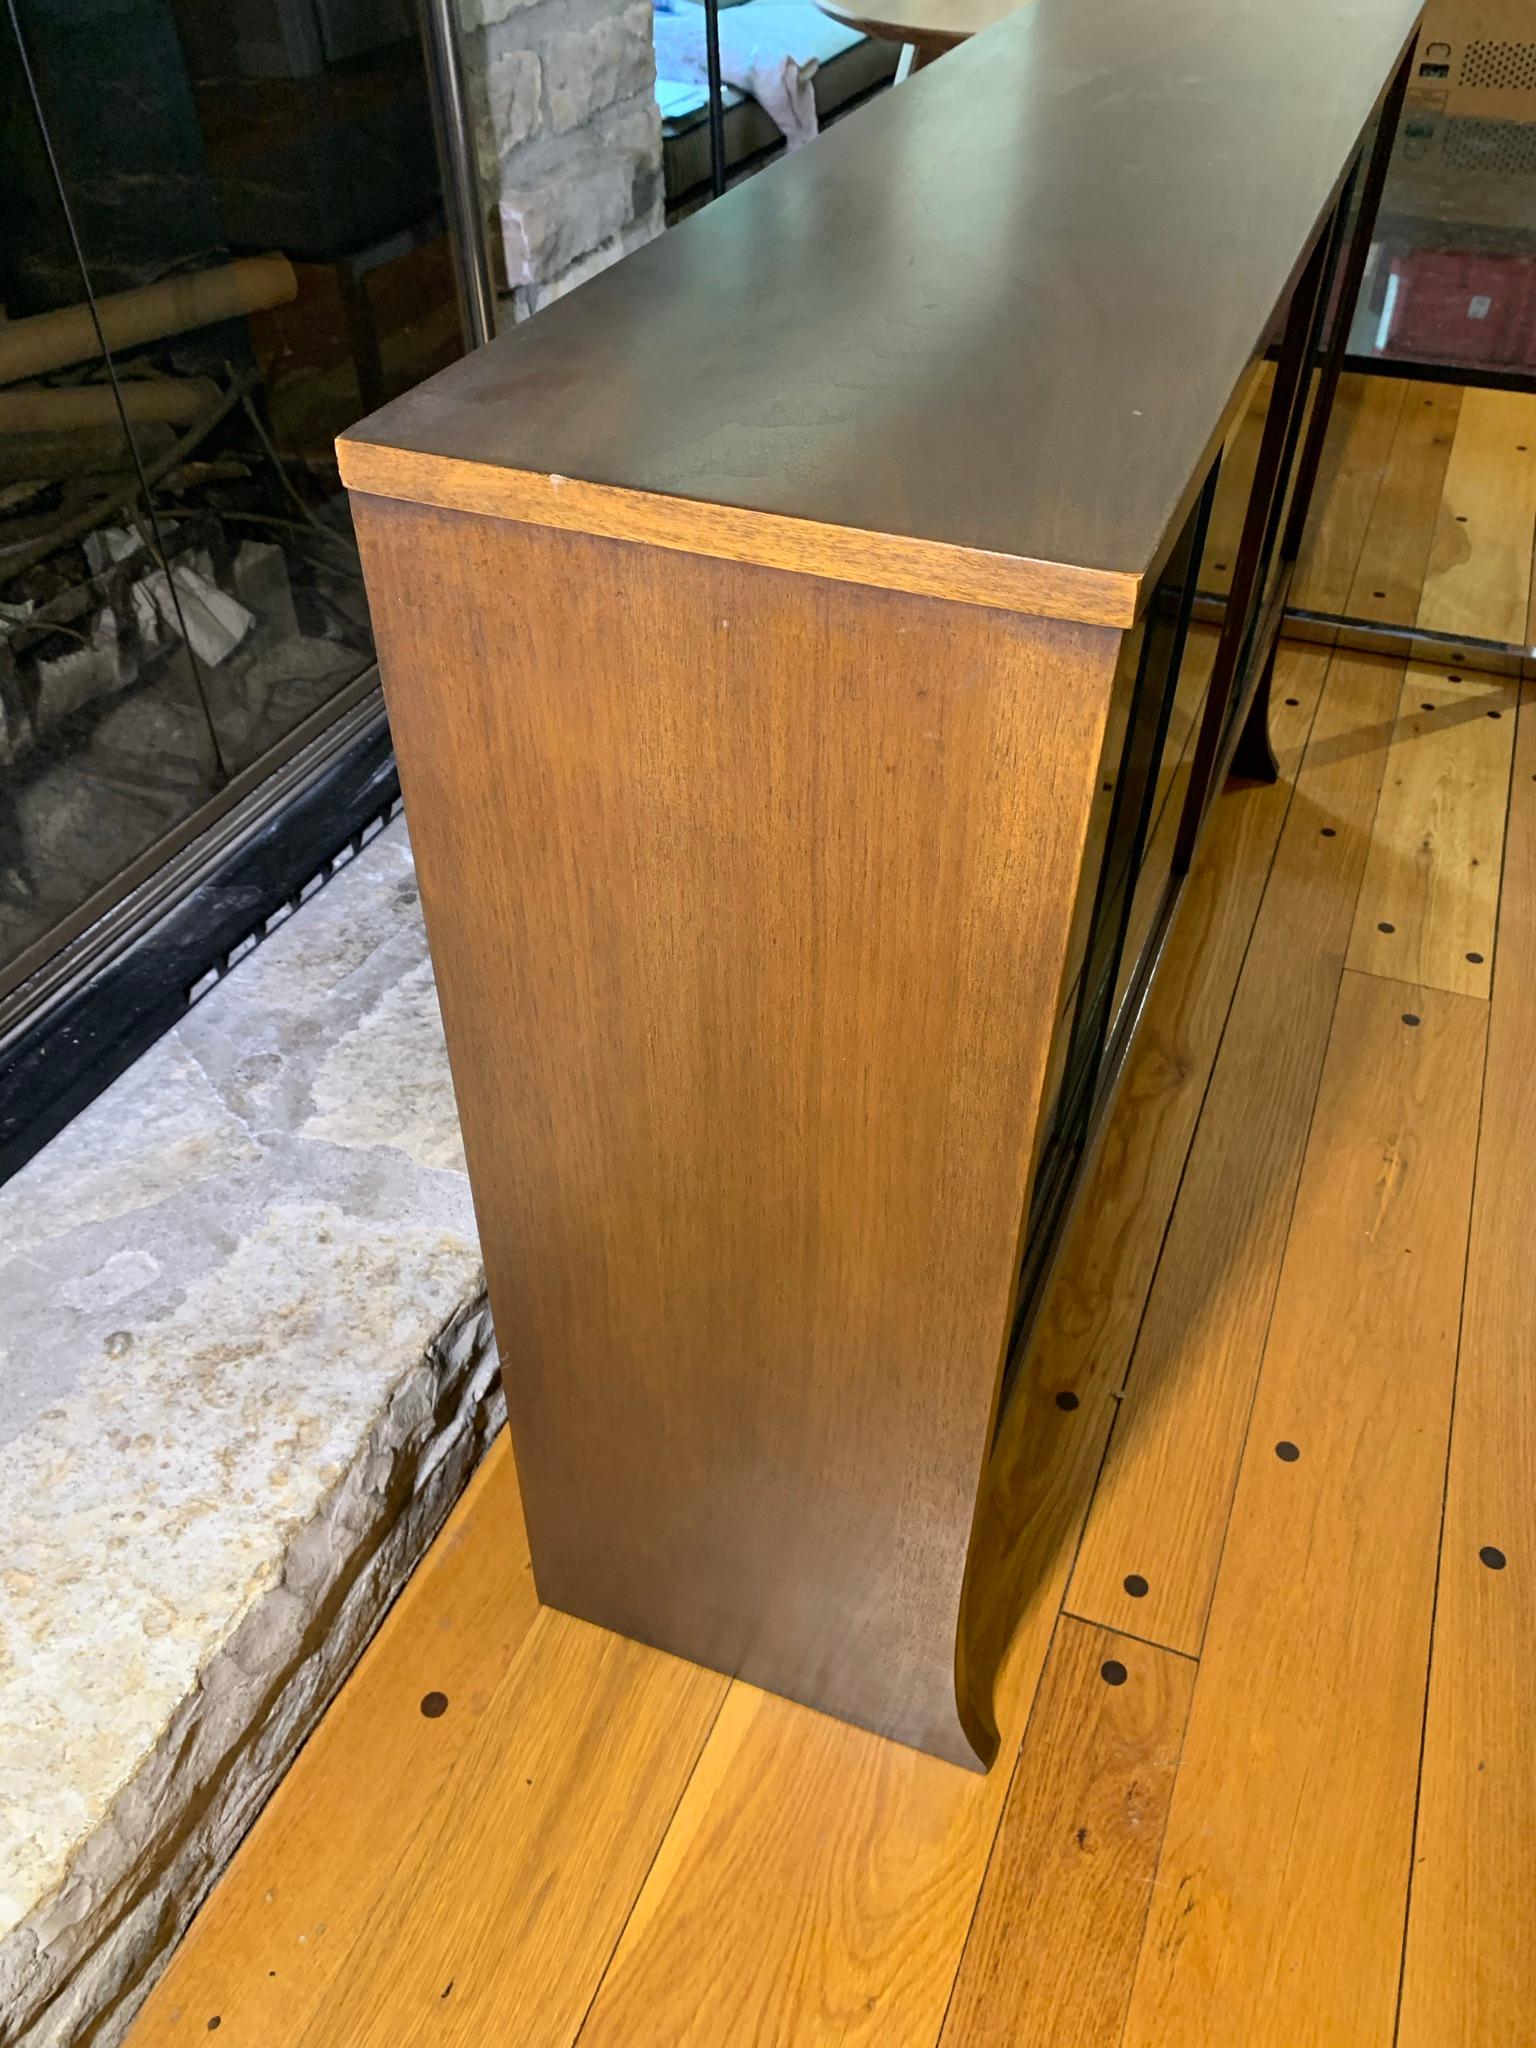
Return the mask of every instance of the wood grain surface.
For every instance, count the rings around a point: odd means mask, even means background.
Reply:
[[[1487,1010],[1479,1000],[1348,973],[1344,976],[1164,1844],[1126,2032],[1125,2048],[1290,2048],[1391,2042],[1398,1983],[1431,1616]]]
[[[846,2048],[936,2040],[1008,1783],[1006,1768],[978,1777],[738,1682],[666,1838],[578,2038],[581,2048],[627,2048],[653,2040],[669,2047]]]
[[[1417,1],[1171,0],[1036,0],[823,136],[357,427],[339,446],[344,479],[353,489],[610,532],[704,553],[719,548],[786,566],[784,522],[800,523],[798,565],[812,573],[899,585],[925,550],[954,578],[964,550],[973,599],[1121,624],[1170,543],[1245,392],[1275,314],[1416,23]]]
[[[1536,1723],[1529,1706],[1532,1643],[1536,1641],[1536,1410],[1530,1367],[1536,1355],[1536,1287],[1532,1287],[1528,1221],[1536,1209],[1536,1069],[1530,1053],[1536,1038],[1536,699],[1526,687],[1510,806],[1497,972],[1494,978],[1483,1106],[1438,1584],[1399,2034],[1400,2048],[1447,2048],[1447,2043],[1514,2048],[1527,2037],[1536,2003],[1536,1949],[1530,1910],[1536,1891]]]
[[[557,476],[548,479],[483,461],[455,460],[407,449],[345,441],[337,444],[343,477],[354,492],[618,540],[640,542],[688,554],[827,577],[868,588],[886,589],[1082,622],[1129,626],[1137,614],[1140,584],[1134,576],[977,550],[909,534],[844,529],[809,517],[743,510],[727,503],[698,503]]]
[[[1291,776],[1316,707],[1325,658],[1310,650],[1282,660],[1289,686],[1274,727],[1287,779],[1228,793],[1217,807],[1196,859],[1105,1130],[1090,1161],[1062,1255],[1028,1339],[983,1492],[965,1618],[966,1649],[976,1678],[992,1672],[1000,1725],[1009,1725],[1013,1702],[1031,1696],[1071,1567],[1174,1204],[1292,794]]]
[[[530,1633],[512,1461],[498,1451],[144,2007],[131,2048],[209,2036],[258,2048],[510,2037],[548,2048],[678,2041],[700,2048],[933,2048],[952,1992],[962,2013],[995,1919],[1014,1928],[985,1977],[996,1999],[1050,1978],[1058,1949],[1077,1957],[1072,2021],[1000,2039],[1084,2048],[1083,2006],[1108,2013],[1131,1968],[1112,1884],[1097,1928],[1076,1941],[1072,1859],[1047,1890],[1003,1879],[1021,1810],[1044,1811],[1076,1781],[1116,1849],[1088,1873],[1124,1868],[1118,1769],[1072,1780],[1079,1721],[1044,1709],[1058,1697],[1066,1580],[1169,1217],[1196,1195],[1203,1167],[1251,1139],[1251,1097],[1207,1087],[1245,952],[1267,979],[1276,1047],[1291,1028],[1281,997],[1315,938],[1304,923],[1255,952],[1249,934],[1289,805],[1344,836],[1324,767],[1388,742],[1391,693],[1319,723],[1305,784],[1290,793],[1324,661],[1316,650],[1282,649],[1275,699],[1283,781],[1231,790],[1215,808],[1121,1090],[1025,1359],[983,1494],[980,1631],[998,1668],[1002,1758],[984,1780],[738,1683],[695,1697],[682,1666],[549,1614]],[[1212,1818],[1175,1802],[1141,1966],[1161,1978],[1155,2048],[1199,2048],[1206,2019],[1220,2048],[1350,2048],[1393,2040],[1391,1948],[1409,1938],[1398,2038],[1404,2048],[1525,2048],[1536,1974],[1527,1928],[1535,1774],[1525,1702],[1535,1460],[1525,1243],[1531,962],[1536,956],[1536,738],[1520,731],[1492,1004],[1356,976],[1388,1009],[1340,1016],[1299,1200],[1252,1223],[1292,1241],[1230,1530],[1183,1758]],[[1472,1009],[1492,1022],[1422,1755],[1415,1725],[1436,1571],[1436,1436],[1444,1475],[1446,1276],[1483,1072]],[[1448,1004],[1459,1043],[1408,1048]],[[1250,2025],[1242,2001],[1267,1971],[1269,1998]],[[1420,1787],[1411,1891],[1404,1822]],[[1375,1127],[1379,1186],[1362,1164],[1367,1124]],[[418,1702],[439,1685],[449,1703],[429,1720]],[[1190,1145],[1221,1117],[1230,1143]],[[1182,1893],[1170,1854],[1194,1844]],[[1417,1190],[1434,1180],[1426,1229]]]
[[[992,1687],[1003,1744],[999,1762],[982,1782],[737,1683],[712,1735],[581,2036],[581,2048],[646,2039],[781,2048],[851,2048],[935,2040],[950,1995],[1021,1734],[1050,1646],[1073,1549],[1100,1460],[1115,1386],[1134,1332],[1138,1287],[1150,1274],[1291,790],[1284,784],[1235,792],[1218,806],[1199,854],[1130,1065],[1059,1264],[1051,1312],[1039,1320],[1003,1422],[980,1506],[969,1651]],[[1276,742],[1292,770],[1315,704],[1322,664],[1306,653],[1287,672],[1302,703],[1277,708]]]
[[[350,1949],[344,2012],[332,2003],[288,2036],[302,2048],[411,2048],[420,2042],[472,2048],[499,2038],[526,2048],[565,2048],[588,2006],[723,1699],[726,1683],[717,1675],[549,1609],[542,1609],[449,1781],[414,1833]]]
[[[1190,1653],[1200,1647],[1297,1181],[1307,1138],[1400,687],[1401,665],[1343,653],[1334,657],[1190,1161],[1186,1197],[1179,1203],[1140,1328],[1136,1354],[1068,1594],[1070,1611]]]
[[[1532,587],[1532,551],[1536,525],[1536,393],[1469,389],[1462,398],[1416,623],[1428,630],[1518,644],[1523,641]]]
[[[544,1601],[962,1762],[991,1753],[985,1703],[956,1702],[955,1635],[965,1558],[1008,1329],[1040,1097],[1118,636],[385,501],[359,500],[358,521],[495,1313],[536,1580]]]
[[[1344,608],[1347,615],[1379,623],[1410,624],[1416,620],[1460,409],[1462,390],[1456,385],[1414,384],[1407,388]]]
[[[1348,952],[1349,967],[1486,998],[1492,972],[1502,853],[1518,686],[1504,678],[1459,670],[1452,681],[1444,669],[1408,664]]]
[[[1070,2043],[1072,2048],[1119,2048],[1195,1677],[1193,1660],[1064,1617],[1045,1668],[941,2038],[945,2048],[1024,2048],[1024,2044]]]
[[[336,2009],[355,1948],[370,1920],[371,1896],[356,1873],[398,1869],[489,1714],[503,1676],[517,1658],[537,1611],[508,1440],[498,1437],[442,1535],[391,1611],[389,1621],[266,1806],[238,1856],[197,1917],[197,1938],[182,1945],[149,1997],[135,2029],[136,2048],[206,2040],[214,2020],[222,2042],[252,2048],[294,2040],[315,2015]]]
[[[1314,511],[1297,565],[1289,601],[1295,607],[1334,614],[1345,611],[1394,442],[1406,388],[1401,379],[1353,375],[1341,379],[1319,469]]]
[[[858,0],[816,0],[823,13],[870,34],[932,50],[947,50],[989,29],[1034,0],[871,0],[867,7]]]

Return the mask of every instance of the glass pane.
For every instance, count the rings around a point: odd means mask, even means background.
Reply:
[[[45,947],[48,935],[167,832],[196,813],[224,779],[181,612],[181,594],[164,571],[162,539],[141,471],[175,446],[176,423],[145,413],[131,440],[85,307],[86,289],[9,22],[1,31],[0,125],[10,204],[0,256],[0,293],[13,323],[4,330],[0,392],[0,978],[16,976]]]
[[[1229,593],[1274,384],[1275,363],[1271,357],[1260,362],[1253,374],[1246,402],[1240,410],[1223,446],[1219,477],[1203,550],[1198,582],[1201,593],[1224,599]],[[1272,343],[1278,346],[1278,324]]]
[[[1288,304],[1275,314],[1268,356],[1256,367],[1243,403],[1227,435],[1220,480],[1204,547],[1199,579],[1201,591],[1225,603],[1241,573],[1243,539],[1253,518],[1254,572],[1247,590],[1244,650],[1238,672],[1245,671],[1247,650],[1290,568],[1290,512],[1309,429],[1324,381],[1323,360],[1329,322],[1343,290],[1350,236],[1359,216],[1362,159],[1358,157],[1345,179],[1338,212],[1324,227],[1308,264],[1297,280]],[[1265,479],[1263,504],[1253,496],[1261,476]]]
[[[1130,916],[1112,1004],[1111,1033],[1119,1023],[1120,1012],[1145,948],[1152,941],[1171,879],[1175,845],[1219,634],[1212,624],[1193,623],[1189,628],[1156,777],[1151,818],[1132,897]]]
[[[1187,638],[1194,565],[1207,511],[1204,500],[1191,514],[1137,629],[1126,637],[1114,690],[1079,887],[1041,1121],[1047,1136],[1041,1148],[1037,1187],[1043,1190],[1053,1175],[1053,1154],[1076,1147],[1086,1130],[1103,1051],[1110,1033],[1124,949],[1132,932],[1144,943],[1135,921],[1141,874],[1148,857],[1162,862],[1162,884],[1166,888],[1179,812],[1180,767],[1193,745],[1209,681],[1214,633],[1190,647]],[[1150,920],[1162,904],[1159,889]]]
[[[1500,374],[1536,381],[1536,30],[1527,0],[1499,0],[1474,8],[1442,2],[1427,12],[1380,211],[1368,277],[1351,335],[1351,353],[1401,365]]]
[[[8,458],[11,482],[47,488],[5,508],[33,542],[51,531],[57,546],[13,578],[12,605],[63,597],[91,632],[104,600],[92,580],[109,560],[127,649],[152,574],[165,585],[158,662],[203,709],[202,797],[322,723],[373,663],[366,604],[332,442],[359,415],[444,365],[460,347],[434,140],[413,6],[401,0],[88,0],[19,0],[18,13],[54,166],[16,64],[4,67],[5,161],[21,200],[0,219],[0,293],[12,318],[60,313],[59,334],[28,330],[28,351],[0,369],[0,400],[29,405],[58,427],[55,450]],[[112,833],[45,894],[52,910],[112,878],[135,836]],[[137,514],[148,548],[130,554],[137,530],[102,481],[128,462],[138,479]],[[184,821],[190,808],[162,791],[152,824]],[[92,325],[91,298],[110,353],[126,430]],[[83,427],[81,406],[108,407],[114,428]],[[74,726],[53,753],[85,747]],[[91,334],[89,355],[68,337]]]
[[[1196,571],[1213,493],[1209,485],[1181,533],[1140,623],[1123,641],[1099,777],[1099,791],[1081,873],[1072,940],[1042,1098],[1026,1245],[1017,1298],[1015,1336],[1036,1299],[1101,1093],[1104,1058],[1124,991],[1135,975],[1128,948],[1143,949],[1156,927],[1171,877],[1173,839],[1182,809],[1180,798],[1210,679],[1215,634],[1189,635]],[[1009,1344],[1010,1371],[1021,1354]]]

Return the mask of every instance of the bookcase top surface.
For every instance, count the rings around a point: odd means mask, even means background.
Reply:
[[[1241,400],[1275,314],[1416,25],[1421,0],[1029,0],[1029,4],[524,323],[377,412],[338,443],[344,481],[354,490],[1094,623],[1126,625]]]

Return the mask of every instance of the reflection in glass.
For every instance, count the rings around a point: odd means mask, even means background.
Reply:
[[[442,366],[460,346],[420,47],[407,0],[83,0],[17,0],[0,69],[0,130],[8,192],[0,239],[0,647],[0,992],[63,936],[137,858],[191,820],[232,779],[322,723],[372,663],[367,612],[332,440],[363,412]]]
[[[1210,683],[1216,636],[1190,625],[1197,573],[1215,485],[1213,473],[1178,536],[1139,623],[1122,641],[1104,742],[1042,1100],[1023,1263],[1017,1296],[1015,1336],[1030,1312],[1049,1263],[1071,1187],[1102,1102],[1128,995],[1154,957],[1172,895],[1175,846],[1192,756]],[[1021,1352],[1010,1343],[1008,1373],[1016,1371]]]
[[[118,396],[106,371],[86,299],[87,287],[20,65],[5,65],[0,130],[17,201],[0,269],[0,291],[14,323],[0,332],[0,791],[0,971],[38,947],[55,927],[132,860],[194,814],[217,788],[224,773],[142,470],[171,453],[206,389],[171,379]]]
[[[1536,383],[1536,37],[1528,0],[1434,0],[1424,20],[1347,349],[1348,364],[1331,415],[1303,548],[1289,598],[1292,609],[1398,636],[1384,647],[1440,662],[1475,643],[1527,646],[1532,638],[1532,540],[1521,461],[1536,445],[1530,431]],[[1200,579],[1206,617],[1227,594],[1272,383],[1272,364],[1265,364],[1224,448],[1222,480]],[[1453,460],[1459,437],[1473,475],[1490,483],[1508,530],[1485,534],[1509,572],[1493,578],[1457,577],[1469,554],[1466,509]]]
[[[1536,382],[1536,34],[1527,0],[1438,0],[1426,13],[1381,210],[1368,278],[1351,336],[1351,352],[1400,364],[1510,375]]]
[[[1213,635],[1190,636],[1190,611],[1211,486],[1188,517],[1138,626],[1125,639],[1113,689],[1064,972],[1041,1119],[1043,1139],[1036,1177],[1035,1206],[1048,1205],[1068,1163],[1081,1147],[1091,1121],[1102,1061],[1124,993],[1150,940],[1168,893],[1182,790],[1210,679]]]

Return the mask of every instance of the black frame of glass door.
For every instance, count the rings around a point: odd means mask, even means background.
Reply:
[[[1274,781],[1278,771],[1269,736],[1270,697],[1275,657],[1385,180],[1415,53],[1411,42],[1385,94],[1368,154],[1356,152],[1328,218],[1322,223],[1291,296],[1268,415],[1246,512],[1175,855],[1175,870],[1187,873],[1207,808],[1230,772],[1251,780]],[[1352,233],[1345,230],[1362,159],[1366,167]],[[1325,320],[1329,339],[1318,356]]]
[[[1118,1012],[1101,1017],[1085,1086],[1054,1120],[1055,1143],[1042,1150],[1035,1177],[998,1414],[1000,1425],[1022,1359],[1022,1344],[1061,1244],[1065,1225],[1115,1090],[1167,938],[1208,808],[1231,771],[1253,780],[1274,781],[1279,771],[1269,740],[1269,693],[1276,649],[1391,151],[1414,56],[1411,42],[1382,100],[1373,141],[1354,152],[1334,203],[1318,226],[1290,293],[1275,379],[1166,887]],[[1173,667],[1164,684],[1171,697],[1198,579],[1201,549],[1197,543],[1183,589]],[[1219,456],[1204,481],[1196,516],[1202,537],[1220,466]],[[1135,875],[1133,868],[1121,914],[1111,985],[1118,974]],[[1114,821],[1097,885],[1094,924],[1103,913]],[[1091,925],[1083,977],[1085,988],[1096,939]],[[1136,734],[1134,702],[1125,745],[1128,758]],[[1351,234],[1348,219],[1358,183],[1361,197]],[[1085,996],[1080,992],[1073,1029],[1081,1029]],[[1187,527],[1170,558],[1179,561]],[[1071,1052],[1062,1093],[1071,1085]]]
[[[1127,638],[1127,652],[1134,650],[1135,670],[1124,735],[1113,770],[1114,795],[1094,886],[1094,899],[1070,1019],[1060,1086],[1036,1165],[1015,1311],[1014,1336],[1030,1314],[1049,1266],[1102,1109],[1113,1089],[1125,1024],[1146,961],[1137,961],[1129,993],[1117,1012],[1116,999],[1136,895],[1156,803],[1158,775],[1180,680],[1203,550],[1220,470],[1219,456],[1211,466],[1149,599],[1139,637]],[[1180,878],[1172,867],[1153,930],[1160,935]],[[1003,1414],[1017,1348],[1010,1343],[1009,1371],[998,1413]]]

